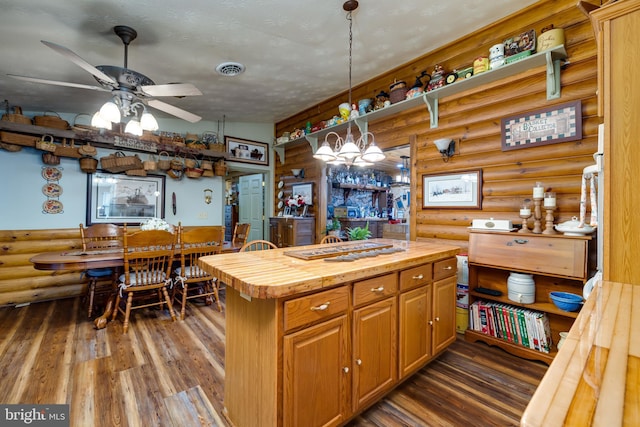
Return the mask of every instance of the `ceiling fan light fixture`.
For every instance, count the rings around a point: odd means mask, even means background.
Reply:
[[[143,130],[150,131],[155,131],[159,129],[159,126],[154,116],[150,113],[145,108],[141,116],[140,121],[140,125]]]
[[[241,74],[245,71],[245,67],[243,64],[235,62],[225,62],[218,65],[215,70],[219,74],[224,76],[231,77],[236,76]]]
[[[91,125],[93,127],[95,127],[101,129],[106,129],[110,130],[112,129],[112,125],[110,121],[106,120],[101,116],[99,111],[92,116]]]
[[[137,118],[133,117],[135,118],[130,119],[125,128],[125,133],[128,133],[137,136],[142,136],[143,132],[143,128],[142,128],[140,123]]]
[[[108,101],[100,108],[99,113],[102,119],[111,122],[115,123],[119,123],[121,119],[121,115],[119,107],[116,103],[112,101]]]

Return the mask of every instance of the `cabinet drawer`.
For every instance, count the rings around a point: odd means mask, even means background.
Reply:
[[[587,259],[588,239],[553,237],[535,235],[528,235],[524,236],[509,234],[481,234],[471,233],[469,243],[469,262],[513,270],[520,270],[535,273],[564,276],[585,279],[587,274]]]
[[[284,302],[284,327],[286,331],[301,326],[329,318],[339,313],[346,312],[349,302],[349,286],[344,286],[337,288],[317,293]]]
[[[367,303],[395,294],[397,290],[397,273],[391,273],[385,275],[361,281],[355,283],[353,289],[353,294],[354,306],[358,306]]]
[[[433,277],[434,281],[440,280],[442,279],[456,274],[457,268],[457,258],[449,258],[444,260],[435,262],[433,268]]]
[[[403,291],[411,289],[428,283],[431,281],[433,267],[434,266],[430,263],[415,267],[411,268],[400,272],[400,289]]]

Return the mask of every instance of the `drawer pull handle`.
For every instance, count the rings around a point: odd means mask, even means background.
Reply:
[[[362,365],[362,360],[360,359],[356,359],[356,363],[358,366]]]
[[[452,266],[448,266],[443,268],[445,270],[451,270],[452,268]]]
[[[518,244],[524,244],[528,243],[528,240],[526,239],[514,239],[514,242]]]
[[[380,293],[378,292],[383,292],[384,290],[384,286],[381,286],[377,288],[371,288],[371,292]]]
[[[323,311],[327,310],[330,304],[330,302],[326,302],[326,303],[319,305],[320,306],[311,307],[311,311]]]
[[[412,279],[420,280],[424,278],[423,274],[419,274],[417,275],[412,277]]]

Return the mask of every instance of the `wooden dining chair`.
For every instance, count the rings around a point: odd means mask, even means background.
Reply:
[[[171,271],[177,235],[164,230],[146,230],[128,233],[125,225],[123,229],[123,242],[124,272],[118,279],[118,290],[112,320],[116,320],[118,313],[124,314],[123,333],[128,331],[131,310],[154,306],[162,307],[166,302],[172,321],[176,320],[170,297],[166,287],[172,286]],[[126,305],[124,309],[120,306],[121,301],[126,295]],[[134,294],[136,298],[136,305],[134,305]],[[158,301],[152,301],[153,296]]]
[[[270,241],[262,240],[254,240],[249,242],[242,246],[239,252],[255,251],[268,250],[273,249],[277,249],[278,247]]]
[[[320,243],[322,244],[327,243],[336,243],[343,242],[343,239],[339,238],[341,237],[330,235],[328,235],[323,237]]]
[[[109,249],[118,249],[123,247],[123,228],[117,225],[108,223],[98,223],[86,227],[82,224],[79,225],[82,243],[82,248],[83,252]],[[93,313],[95,294],[107,294],[113,290],[113,281],[115,280],[118,270],[114,268],[97,268],[84,271],[84,275],[89,279],[87,295],[88,301],[88,317],[90,318]],[[107,277],[111,278],[110,282],[104,282]],[[101,286],[97,286],[100,281]]]
[[[198,258],[221,253],[224,242],[225,226],[214,226],[196,227],[186,230],[179,224],[178,229],[180,248],[180,265],[175,272],[172,303],[179,301],[181,305],[180,319],[184,321],[187,299],[204,298],[206,304],[210,304],[210,297],[214,298],[219,311],[222,311],[219,295],[218,280],[199,266]]]
[[[232,245],[238,247],[242,247],[247,241],[251,226],[251,223],[237,223],[235,226],[232,238]]]

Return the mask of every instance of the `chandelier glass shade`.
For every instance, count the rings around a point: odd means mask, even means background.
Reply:
[[[158,130],[159,127],[157,121],[153,115],[149,113],[145,105],[136,97],[128,93],[121,92],[105,103],[92,117],[91,125],[98,128],[111,129],[112,123],[119,123],[123,117],[132,116],[125,128],[125,133],[129,133],[138,136],[142,135],[143,130],[150,131]],[[143,111],[138,118],[139,110]]]
[[[348,169],[351,165],[362,166],[370,166],[374,163],[383,160],[385,156],[382,151],[375,143],[374,135],[370,132],[363,132],[359,138],[355,140],[351,131],[351,122],[349,120],[346,135],[344,139],[335,132],[330,132],[326,134],[324,141],[314,154],[313,157],[333,165],[340,165],[345,164]],[[352,13],[358,6],[358,2],[354,0],[348,0],[343,4],[343,8],[347,13],[347,19],[349,23],[349,81],[348,104],[352,106]],[[333,149],[327,138],[332,135],[337,137]]]

